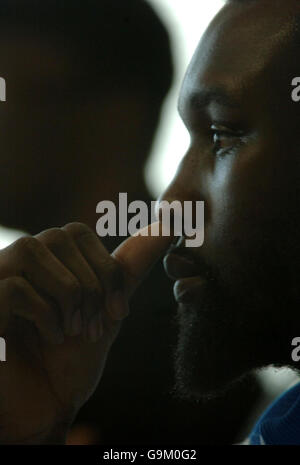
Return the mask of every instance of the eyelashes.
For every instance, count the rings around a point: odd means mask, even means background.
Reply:
[[[220,125],[213,124],[210,128],[210,132],[212,139],[213,149],[213,153],[217,156],[223,156],[234,152],[234,150],[241,146],[244,141],[243,135],[244,135],[243,131],[230,129]]]

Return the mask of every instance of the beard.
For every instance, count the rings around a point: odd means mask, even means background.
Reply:
[[[237,384],[244,381],[253,370],[272,364],[278,366],[291,366],[291,343],[293,332],[293,323],[287,316],[286,299],[281,304],[277,294],[274,299],[267,298],[258,290],[252,291],[244,285],[239,295],[232,296],[227,293],[216,279],[203,281],[189,303],[179,303],[175,323],[178,327],[178,336],[177,345],[174,351],[175,385],[173,391],[175,397],[191,400],[208,400],[212,398],[222,396]]]

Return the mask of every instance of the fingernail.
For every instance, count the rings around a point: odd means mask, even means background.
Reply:
[[[91,342],[96,342],[100,339],[103,334],[103,328],[101,315],[97,314],[92,317],[92,318],[89,323],[88,328],[88,337]]]
[[[80,310],[76,310],[78,311],[75,311],[72,317],[71,326],[71,336],[76,336],[80,334],[82,330],[82,321],[81,314]]]
[[[109,303],[109,313],[111,317],[115,320],[121,320],[127,316],[129,312],[128,302],[124,295],[124,293],[120,291],[116,291],[110,298]]]

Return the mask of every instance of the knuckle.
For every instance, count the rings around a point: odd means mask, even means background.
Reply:
[[[31,236],[27,236],[21,238],[16,241],[16,247],[19,252],[22,255],[26,257],[29,256],[35,255],[40,249],[40,245],[39,241],[35,238]]]
[[[64,230],[71,234],[75,237],[78,238],[82,236],[89,235],[95,235],[94,231],[88,226],[86,224],[78,222],[74,222],[68,224],[63,227]]]
[[[43,236],[43,240],[49,245],[61,246],[64,245],[67,237],[67,233],[60,228],[51,228],[45,232]]]

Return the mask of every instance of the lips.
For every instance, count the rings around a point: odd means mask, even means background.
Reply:
[[[164,261],[164,267],[167,274],[171,279],[175,279],[184,278],[192,276],[199,274],[199,270],[197,268],[196,262],[192,259],[184,255],[172,252],[165,256]]]
[[[175,282],[173,290],[175,299],[178,303],[189,304],[199,304],[199,297],[201,292],[205,288],[206,280],[200,276],[191,277],[180,279]]]
[[[203,265],[202,265],[187,253],[185,249],[179,249],[166,255],[164,259],[164,267],[167,274],[171,279],[175,280],[174,289],[174,294],[175,298],[178,303],[191,303],[197,301],[197,295],[205,282],[207,277],[207,272]]]

